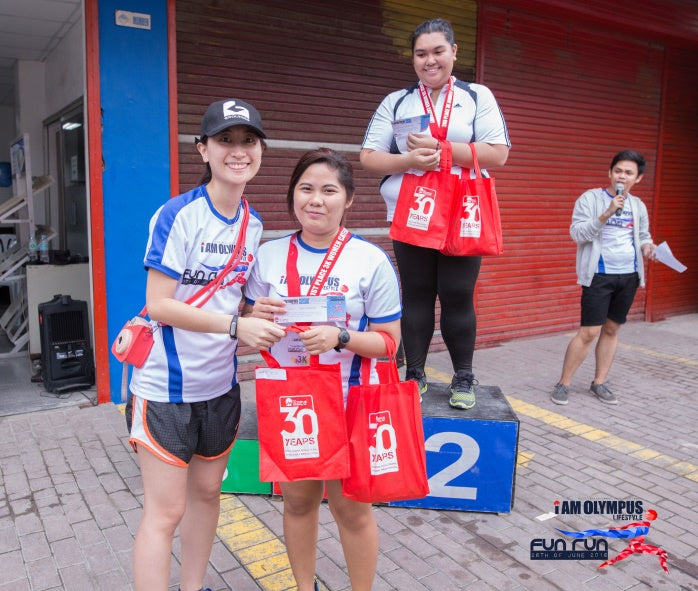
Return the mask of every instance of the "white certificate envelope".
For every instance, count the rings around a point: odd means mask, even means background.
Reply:
[[[279,323],[288,324],[300,322],[346,322],[346,310],[345,299],[343,295],[328,295],[326,296],[315,296],[283,297],[286,309],[286,314],[278,314],[274,316],[274,321]]]
[[[406,142],[409,133],[421,133],[427,130],[430,122],[430,116],[426,114],[421,115],[398,120],[392,122],[393,134],[398,150],[402,153],[406,153],[408,150]],[[423,175],[423,171],[411,169],[405,172]]]
[[[397,139],[401,136],[404,142],[408,133],[422,133],[428,128],[430,120],[430,115],[426,114],[416,116],[394,121],[392,123],[394,137]]]

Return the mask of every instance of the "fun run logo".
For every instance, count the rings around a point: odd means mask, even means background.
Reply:
[[[554,505],[554,512],[542,515],[537,518],[541,521],[565,515],[610,515],[617,520],[636,520],[631,523],[618,527],[597,528],[575,531],[554,528],[565,537],[535,538],[530,543],[530,560],[604,560],[598,568],[608,567],[635,554],[649,554],[657,556],[662,569],[668,573],[666,551],[657,546],[645,543],[645,539],[649,532],[651,524],[657,517],[657,511],[650,509],[643,513],[643,501],[599,501],[595,500],[577,501],[563,501],[555,500]],[[611,559],[608,558],[609,540],[628,540],[627,546]]]

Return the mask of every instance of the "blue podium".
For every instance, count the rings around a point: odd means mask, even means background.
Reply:
[[[422,404],[423,423],[430,494],[421,499],[388,503],[392,506],[483,512],[509,513],[513,505],[515,473],[519,430],[519,421],[500,389],[494,386],[476,386],[477,403],[474,408],[466,411],[453,409],[447,404],[450,395],[448,384],[430,383]],[[245,400],[237,439],[230,456],[222,487],[223,493],[280,494],[278,485],[259,481],[259,449],[256,410],[253,400]]]
[[[465,411],[451,408],[448,403],[450,392],[447,384],[430,383],[422,403],[423,422],[430,495],[421,499],[388,503],[390,506],[413,507],[467,511],[509,513],[513,505],[515,474],[519,428],[518,418],[499,388],[494,386],[476,386],[476,407]]]

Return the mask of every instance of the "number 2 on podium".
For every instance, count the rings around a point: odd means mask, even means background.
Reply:
[[[461,454],[456,460],[439,471],[428,479],[430,490],[429,496],[438,497],[475,500],[477,496],[477,488],[447,485],[447,483],[470,470],[478,460],[480,453],[480,448],[476,440],[466,434],[458,432],[439,432],[430,436],[425,442],[425,451],[430,452],[439,452],[445,444],[455,444],[460,448]]]

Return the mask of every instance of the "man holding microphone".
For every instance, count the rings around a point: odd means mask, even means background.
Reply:
[[[641,181],[646,165],[643,156],[631,150],[624,150],[614,156],[608,174],[610,182],[607,188],[597,188],[586,191],[575,202],[570,233],[577,246],[576,266],[578,282],[582,287],[580,328],[567,347],[560,379],[553,389],[551,400],[558,405],[568,404],[570,383],[574,374],[586,357],[593,341],[598,337],[595,352],[596,368],[590,390],[601,401],[608,404],[617,404],[617,398],[605,383],[617,349],[619,328],[625,323],[638,286],[645,286],[644,264],[642,258],[654,259],[655,246],[650,235],[647,208],[640,199],[630,194],[630,190]]]

